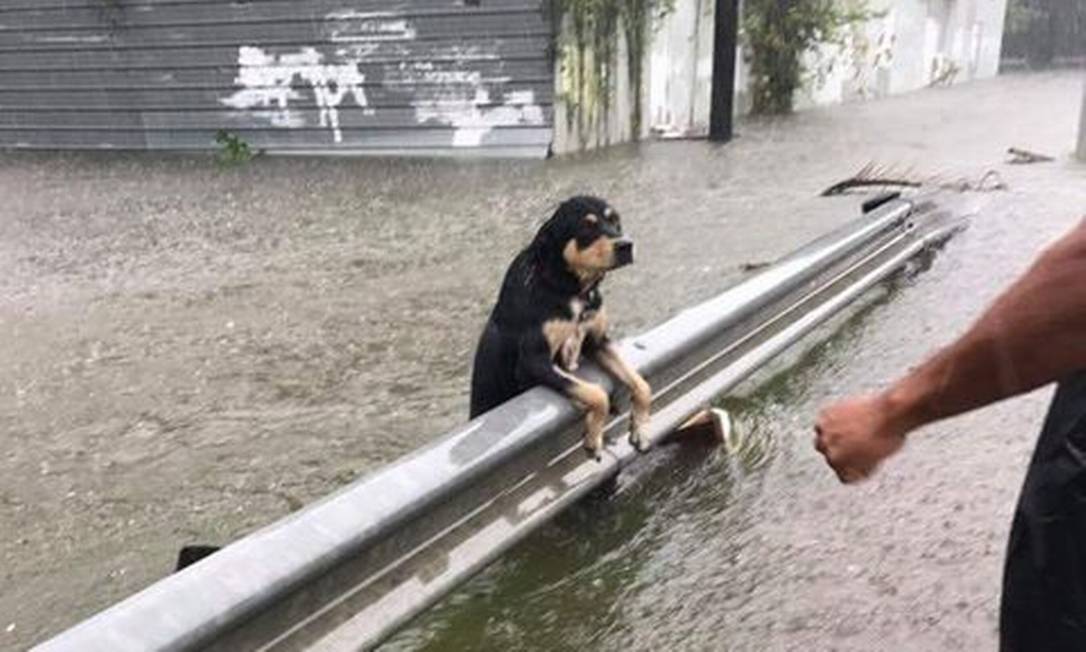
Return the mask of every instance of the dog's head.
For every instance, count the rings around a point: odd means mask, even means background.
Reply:
[[[633,263],[633,242],[623,235],[620,216],[615,209],[602,199],[590,196],[576,196],[562,203],[551,218],[541,228],[534,243],[548,259],[560,263],[583,283],[599,280],[606,272]]]

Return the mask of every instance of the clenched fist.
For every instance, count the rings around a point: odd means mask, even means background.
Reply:
[[[841,401],[826,408],[821,412],[815,427],[815,449],[823,455],[842,483],[852,483],[865,479],[872,474],[883,460],[897,452],[904,444],[908,428],[895,415],[889,400],[882,395],[870,395]]]

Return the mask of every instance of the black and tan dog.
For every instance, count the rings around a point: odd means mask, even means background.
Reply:
[[[597,456],[603,445],[603,431],[610,413],[610,399],[604,388],[574,376],[582,355],[596,361],[602,369],[631,390],[630,442],[640,451],[649,446],[644,434],[650,414],[651,390],[647,382],[621,358],[607,334],[607,320],[599,287],[607,272],[633,262],[633,243],[623,236],[619,214],[601,198],[580,195],[564,202],[540,229],[532,242],[514,259],[505,276],[498,300],[481,336],[474,362],[471,397],[472,418],[539,384],[566,395],[586,409],[585,449]]]
[[[539,231],[530,245],[516,257],[506,274],[497,303],[482,334],[476,354],[472,379],[471,414],[472,418],[541,383],[568,396],[587,409],[585,447],[596,455],[603,446],[603,430],[610,412],[610,398],[603,388],[573,375],[583,354],[595,360],[603,369],[629,388],[633,405],[629,439],[642,452],[649,445],[643,434],[650,415],[651,389],[645,380],[620,357],[607,335],[607,320],[598,286],[607,272],[632,262],[633,243],[623,236],[619,214],[604,201],[594,197],[575,197],[563,203]],[[179,554],[176,569],[180,570],[219,550],[212,546],[187,546]]]

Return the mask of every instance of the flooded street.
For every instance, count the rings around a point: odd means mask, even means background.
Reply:
[[[727,402],[762,454],[742,461],[707,449],[662,450],[622,483],[619,495],[581,506],[524,543],[394,640],[386,649],[750,650],[993,649],[1003,547],[1014,499],[1049,393],[1045,391],[925,430],[873,482],[842,489],[810,447],[809,425],[820,403],[844,393],[875,388],[959,331],[1048,242],[1086,213],[1086,166],[1069,163],[1081,95],[1081,72],[1010,77],[871,103],[806,112],[786,121],[741,123],[737,142],[722,148],[699,142],[656,143],[545,163],[263,159],[231,170],[191,157],[3,155],[0,165],[0,404],[0,648],[23,649],[168,574],[180,543],[230,541],[435,438],[466,418],[470,354],[507,263],[561,198],[576,192],[596,192],[616,204],[637,244],[638,263],[608,279],[607,298],[618,334],[639,331],[741,279],[744,265],[772,260],[857,214],[859,197],[818,198],[819,191],[872,161],[925,174],[974,179],[995,168],[1010,190],[976,195],[985,208],[924,273],[897,283],[804,343],[810,351],[793,366],[764,373]],[[1010,145],[1058,156],[1055,163],[1013,167],[1002,162]]]

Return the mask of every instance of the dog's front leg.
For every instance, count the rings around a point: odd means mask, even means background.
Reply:
[[[554,363],[549,345],[541,333],[537,336],[533,334],[522,339],[519,354],[517,370],[518,382],[525,387],[542,384],[563,394],[586,410],[584,448],[598,460],[603,446],[604,431],[610,411],[610,399],[608,394],[602,387],[579,378],[561,369]]]
[[[647,381],[623,359],[610,341],[605,337],[593,347],[593,354],[596,361],[604,370],[629,389],[631,397],[630,442],[640,452],[646,452],[651,444],[648,439],[646,432],[650,418],[652,394],[651,388]]]
[[[585,419],[585,425],[584,448],[597,460],[601,459],[600,453],[604,444],[604,430],[610,414],[610,399],[608,393],[599,385],[585,381],[559,368],[554,367],[555,372],[566,381],[565,394],[586,410]]]

